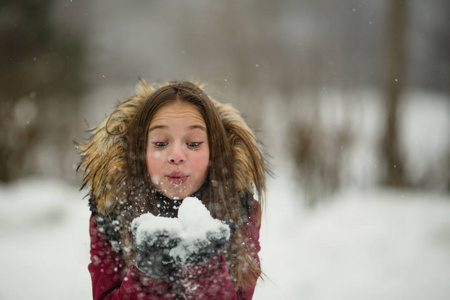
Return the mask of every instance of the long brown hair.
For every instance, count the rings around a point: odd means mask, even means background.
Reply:
[[[120,202],[118,215],[125,259],[128,265],[132,264],[135,254],[129,225],[133,219],[145,212],[158,213],[152,191],[153,187],[148,173],[145,155],[147,147],[149,126],[156,112],[162,107],[175,101],[181,101],[189,103],[195,106],[201,114],[207,127],[207,133],[210,152],[210,162],[207,179],[205,183],[201,198],[213,217],[226,221],[231,220],[236,223],[238,229],[232,236],[227,246],[225,254],[230,275],[235,284],[236,289],[255,284],[253,274],[261,274],[260,264],[251,260],[247,253],[246,242],[248,234],[243,225],[245,219],[241,216],[249,213],[246,209],[247,200],[245,196],[251,191],[242,191],[236,184],[238,180],[233,162],[233,154],[224,124],[212,100],[197,85],[184,81],[169,83],[152,92],[144,101],[126,129],[126,152],[128,180],[127,184],[130,188],[124,200]],[[260,185],[257,189],[261,189]]]

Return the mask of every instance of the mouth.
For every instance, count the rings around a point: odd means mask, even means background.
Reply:
[[[166,176],[168,181],[173,184],[178,185],[182,184],[188,179],[188,175],[186,175],[182,172],[175,171]]]

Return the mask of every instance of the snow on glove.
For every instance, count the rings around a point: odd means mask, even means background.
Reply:
[[[179,209],[178,218],[182,225],[183,231],[181,235],[182,239],[179,245],[171,251],[172,255],[180,261],[184,263],[189,263],[193,264],[208,260],[215,256],[222,251],[223,251],[230,236],[236,230],[236,226],[231,220],[228,223],[212,218],[208,210],[197,198],[190,197],[185,199]]]
[[[175,219],[160,217],[156,217],[150,214],[146,214],[136,219],[132,223],[132,231],[134,236],[137,251],[136,264],[139,270],[149,275],[158,276],[168,276],[174,273],[176,269],[176,263],[174,259],[170,254],[171,250],[179,244],[181,227],[179,223]]]
[[[195,264],[201,262],[206,261],[214,257],[225,249],[226,244],[230,237],[231,230],[231,226],[223,224],[226,226],[221,227],[217,230],[213,231],[207,231],[204,239],[198,239],[193,242],[193,246],[190,251],[186,258],[186,262]]]

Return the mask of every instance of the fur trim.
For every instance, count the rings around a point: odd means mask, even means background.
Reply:
[[[264,194],[265,188],[265,177],[266,167],[262,152],[258,145],[256,137],[238,111],[229,104],[223,104],[215,100],[212,100],[221,118],[227,133],[227,136],[230,143],[233,155],[235,169],[236,186],[239,191],[249,191],[253,192],[253,188],[252,184],[254,184],[257,192],[261,198]]]
[[[129,98],[120,103],[112,114],[97,126],[90,130],[91,134],[89,141],[85,144],[78,145],[81,157],[78,169],[84,173],[82,187],[90,186],[89,196],[99,214],[111,215],[121,199],[125,198],[127,193],[126,186],[127,179],[126,164],[126,144],[125,139],[126,129],[135,116],[139,108],[143,104],[150,94],[158,88],[148,86],[142,79],[136,87],[137,95]],[[260,198],[262,198],[265,190],[265,163],[261,150],[253,133],[241,116],[238,111],[228,104],[224,104],[212,100],[221,117],[231,145],[235,168],[236,187],[241,191],[253,192],[253,183]]]

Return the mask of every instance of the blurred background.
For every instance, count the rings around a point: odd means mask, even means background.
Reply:
[[[334,1],[326,0],[233,1],[3,0],[0,5],[0,234],[3,243],[2,262],[8,264],[11,253],[29,255],[17,248],[28,248],[25,240],[30,231],[46,237],[34,241],[42,256],[32,262],[17,264],[19,257],[10,262],[16,273],[0,280],[0,298],[17,299],[24,295],[22,274],[30,273],[28,283],[40,278],[33,293],[47,300],[50,293],[76,299],[88,299],[90,287],[88,275],[87,205],[78,191],[82,175],[76,173],[78,153],[73,141],[82,142],[88,138],[87,130],[96,125],[122,100],[134,94],[134,86],[142,76],[148,83],[172,80],[191,80],[207,83],[206,91],[219,101],[231,103],[242,112],[249,124],[257,133],[271,159],[275,175],[269,182],[265,226],[262,232],[262,262],[269,278],[257,288],[255,299],[270,299],[281,295],[283,299],[411,299],[448,299],[450,293],[450,207],[450,1],[390,0],[379,1],[365,0]],[[68,264],[50,269],[53,259],[70,248],[77,260],[73,265],[66,256],[52,265]],[[68,283],[60,283],[58,293],[48,277],[64,271]],[[293,248],[297,264],[294,273],[289,262],[278,260],[281,252],[291,259]],[[378,266],[368,269],[363,283],[351,276],[361,273],[368,261]],[[351,259],[362,254],[361,261]]]

